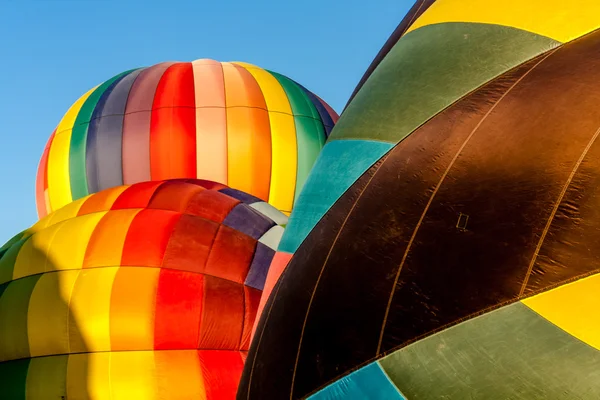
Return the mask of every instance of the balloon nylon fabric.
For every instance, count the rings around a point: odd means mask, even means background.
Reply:
[[[319,222],[297,250],[265,306],[243,376],[238,398],[253,398],[256,394],[277,398],[302,398],[386,355],[396,354],[380,364],[406,397],[434,397],[455,391],[460,399],[469,389],[486,397],[499,380],[498,397],[510,398],[526,392],[528,398],[584,398],[590,393],[598,393],[597,320],[583,316],[595,307],[595,284],[583,285],[583,278],[596,273],[600,255],[593,244],[598,240],[597,185],[600,155],[600,115],[597,111],[600,35],[598,31],[564,45],[511,28],[489,25],[452,23],[427,26],[414,30],[398,42],[397,48],[413,34],[433,34],[437,41],[462,44],[467,31],[471,40],[502,35],[505,41],[518,36],[522,51],[530,45],[533,53],[547,49],[454,102],[397,144],[356,179]],[[361,126],[368,135],[391,132],[406,120],[393,118],[404,109],[395,106],[378,111],[347,108],[331,136],[357,135]],[[394,87],[391,62],[402,63],[406,58],[393,58],[393,50],[363,87],[353,104],[386,82],[369,83],[388,68],[387,87]],[[581,288],[544,305],[525,299],[574,280]],[[330,140],[318,162],[329,163],[326,173],[337,177],[347,158],[337,161],[334,153],[327,153],[330,146],[354,146],[349,140]],[[325,174],[316,166],[301,196],[311,191]],[[477,363],[480,348],[485,347],[500,363]],[[287,228],[296,234],[295,222],[306,205],[299,201]],[[449,348],[445,360],[437,351],[447,334]],[[450,355],[461,353],[471,361],[459,366]],[[550,349],[563,348],[550,363],[545,358]],[[434,371],[413,367],[437,362],[442,364]],[[473,380],[449,380],[457,371]],[[385,100],[373,97],[365,106],[375,102],[380,108]],[[418,46],[430,56],[428,41]],[[504,347],[498,338],[515,338]],[[359,121],[362,126],[350,125],[346,121]],[[517,346],[519,340],[528,350]],[[497,65],[494,56],[488,62]]]
[[[264,281],[287,218],[273,207],[255,197],[214,182],[191,180],[176,180],[141,183],[109,189],[73,202],[42,219],[31,228],[19,234],[0,249],[0,383],[3,399],[85,398],[92,397],[163,399],[175,397],[218,399],[235,397]]]
[[[112,78],[82,96],[63,117],[42,156],[36,184],[38,211],[40,216],[87,195],[112,187],[146,181],[179,178],[196,178],[213,180],[254,195],[289,214],[308,174],[338,117],[336,113],[320,98],[285,76],[244,63],[222,63],[211,60],[197,60],[190,63],[163,63],[147,68],[127,71]]]

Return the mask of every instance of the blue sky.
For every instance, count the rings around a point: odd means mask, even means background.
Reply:
[[[221,61],[246,61],[291,77],[319,95],[340,113],[353,89],[375,55],[415,0],[302,0],[293,2],[284,0],[233,1],[177,0],[161,1],[111,0],[0,0],[0,244],[37,221],[35,202],[35,178],[38,162],[47,138],[70,105],[87,90],[120,72],[136,67],[147,66],[163,61],[190,61],[200,58],[211,58]]]

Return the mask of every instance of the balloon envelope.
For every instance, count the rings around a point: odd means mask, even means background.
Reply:
[[[203,59],[190,62],[168,62],[121,73],[92,89],[75,102],[62,119],[51,136],[40,161],[36,185],[38,214],[42,216],[86,195],[117,186],[147,181],[180,178],[195,178],[216,181],[256,196],[289,214],[312,166],[337,118],[337,114],[319,97],[285,76],[245,63],[222,62]]]
[[[214,182],[190,180],[175,180],[143,183],[108,189],[73,202],[49,215],[2,247],[0,253],[0,396],[7,399],[91,398],[138,399],[203,398],[217,399],[234,397],[250,340],[250,336],[267,270],[287,217],[271,206],[252,196]]]

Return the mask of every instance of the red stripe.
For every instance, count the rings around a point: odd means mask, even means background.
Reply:
[[[146,209],[143,210],[134,218],[126,237],[122,256],[121,265],[126,266],[137,266],[160,267],[170,238],[176,224],[180,218],[181,214],[169,211]]]
[[[240,353],[236,351],[227,351],[201,350],[198,352],[203,375],[206,394],[206,399],[235,399],[244,364]]]
[[[204,275],[204,299],[200,332],[198,340],[198,349],[212,349],[239,350],[241,337],[243,332],[244,308],[244,290],[242,285],[224,279],[220,279],[209,275]]]
[[[46,206],[46,195],[45,193],[48,187],[48,157],[49,151],[55,135],[57,130],[54,130],[49,139],[47,143],[39,163],[38,168],[36,179],[36,201],[38,216],[40,219],[47,215],[49,211]]]
[[[206,191],[206,189],[200,186],[188,183],[175,181],[167,181],[156,190],[148,205],[148,208],[155,209],[160,209],[181,212],[185,211],[191,198],[200,193]]]
[[[162,263],[163,268],[175,269],[201,273],[205,271],[206,265],[212,245],[218,230],[218,224],[199,217],[188,215],[182,215],[178,222],[170,239]]]
[[[115,201],[111,209],[111,210],[134,208],[147,208],[148,204],[155,192],[163,183],[162,181],[146,182],[135,184],[127,188]]]
[[[179,349],[195,349],[199,332],[200,317],[202,310],[203,288],[203,276],[199,274],[186,272],[163,269],[160,274],[158,284],[155,317],[155,332],[154,337],[156,350]]]
[[[242,284],[245,280],[250,267],[256,246],[256,240],[232,228],[221,225],[214,241],[206,267],[206,273],[221,278],[227,279]]]
[[[154,99],[150,130],[150,146],[151,176],[152,180],[157,180],[173,178],[191,178],[196,177],[196,118],[193,68],[191,63],[178,63],[169,67],[163,75],[158,85]]]
[[[229,213],[240,201],[222,193],[212,190],[205,190],[205,191],[197,193],[189,202],[185,211],[186,214],[196,215],[209,220],[220,223],[224,220]]]
[[[240,349],[246,351],[248,350],[250,345],[251,337],[260,300],[261,296],[261,291],[251,287],[244,286],[245,298],[245,313],[243,331]]]

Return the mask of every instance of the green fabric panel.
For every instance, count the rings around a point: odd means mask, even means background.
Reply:
[[[306,180],[320,152],[324,145],[325,139],[325,132],[321,122],[312,118],[301,116],[294,116],[298,149],[297,154],[298,159],[297,163],[296,180],[294,203],[297,201]]]
[[[549,38],[506,26],[468,23],[444,23],[425,26],[409,33],[400,40],[381,63],[346,109],[330,136],[330,140],[343,139],[369,139],[397,143],[426,121],[466,94],[512,68],[561,44]]]
[[[89,194],[87,181],[86,166],[86,148],[88,127],[93,113],[102,95],[110,86],[113,82],[135,70],[133,69],[117,75],[98,86],[90,95],[83,104],[76,117],[72,131],[69,153],[69,174],[71,191],[73,200],[79,199]]]
[[[4,400],[26,400],[26,382],[30,360],[30,358],[6,362],[0,362],[0,398]]]
[[[19,279],[8,283],[0,299],[0,362],[20,358],[25,358],[30,357],[28,337],[28,308],[31,295],[35,286],[41,275],[36,275]]]
[[[294,82],[288,78],[282,75],[272,71],[266,71],[275,77],[286,93],[292,109],[292,113],[296,116],[302,116],[311,117],[319,121],[320,121],[320,114],[306,93]]]
[[[25,231],[23,231],[14,236],[0,248],[0,258],[4,252],[15,243],[22,239],[25,235]]]
[[[521,303],[516,303],[465,322],[419,341],[395,352],[379,361],[389,377],[408,399],[562,399],[567,400],[600,398],[600,352],[563,331]]]
[[[31,359],[26,384],[26,393],[28,399],[60,399],[67,395],[67,373],[68,355],[59,355],[61,356],[38,357]]]
[[[10,247],[6,251],[3,255],[0,255],[0,284],[8,282],[13,279],[13,273],[16,260],[22,246],[30,238],[28,237],[17,241]]]

